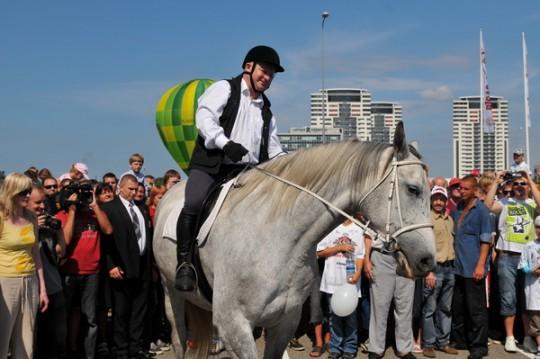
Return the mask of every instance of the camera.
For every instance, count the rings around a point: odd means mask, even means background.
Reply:
[[[93,199],[93,186],[89,183],[83,183],[73,182],[61,191],[59,197],[59,204],[61,208],[67,210],[69,206],[73,205],[82,206],[87,206],[92,203]],[[75,193],[77,194],[77,201],[72,201],[68,198]]]
[[[57,219],[52,216],[47,214],[45,217],[44,226],[45,226],[54,230],[58,230],[61,229],[61,221]]]
[[[506,172],[503,177],[503,180],[506,181],[511,181],[515,179],[524,177],[522,172]]]

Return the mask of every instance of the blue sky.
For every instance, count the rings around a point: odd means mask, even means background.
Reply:
[[[3,2],[0,14],[0,168],[7,172],[24,170],[31,165],[50,168],[56,176],[64,173],[72,162],[83,161],[89,165],[91,177],[101,176],[105,171],[124,172],[130,153],[139,152],[146,156],[145,172],[159,176],[176,165],[162,144],[155,126],[155,106],[162,93],[175,84],[197,78],[222,79],[238,74],[245,52],[254,45],[265,44],[275,47],[280,53],[286,72],[278,75],[268,93],[281,130],[309,124],[309,94],[321,88],[321,11],[330,11],[325,27],[326,87],[356,87],[369,89],[374,100],[390,100],[402,104],[408,140],[417,140],[433,175],[452,176],[451,135],[452,98],[478,94],[479,68],[478,62],[479,30],[483,29],[487,54],[488,78],[492,95],[506,97],[510,103],[510,148],[524,146],[521,32],[526,32],[529,55],[530,98],[532,119],[531,148],[533,163],[540,162],[540,146],[535,143],[540,134],[540,5],[537,1],[387,1],[331,1],[309,0],[260,2],[244,1],[53,1],[23,1]]]

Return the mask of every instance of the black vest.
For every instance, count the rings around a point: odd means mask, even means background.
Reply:
[[[218,174],[224,159],[224,152],[220,149],[207,149],[204,144],[204,140],[199,133],[189,166],[189,170],[194,169],[198,169],[210,174]],[[226,105],[224,108],[223,113],[219,120],[220,126],[223,127],[225,136],[230,137],[237,115],[240,102],[242,74],[232,79],[228,80],[231,88],[231,93]],[[272,117],[272,113],[270,109],[270,102],[266,96],[262,94],[264,102],[261,112],[263,121],[262,133],[259,156],[259,163],[266,162],[269,158],[268,151],[270,122]]]

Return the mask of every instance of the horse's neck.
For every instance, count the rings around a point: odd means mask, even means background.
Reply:
[[[343,217],[312,196],[302,196],[298,201],[292,213],[292,217],[286,221],[291,227],[291,233],[296,233],[296,245],[305,250],[314,246],[342,221]],[[324,198],[337,207],[343,210],[349,206],[350,198],[350,194],[342,191],[338,196],[331,198]]]

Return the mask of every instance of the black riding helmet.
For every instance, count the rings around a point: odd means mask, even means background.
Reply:
[[[242,68],[244,68],[247,62],[264,63],[274,66],[276,72],[284,72],[284,68],[280,65],[280,61],[278,53],[272,48],[267,46],[260,45],[256,46],[249,50],[242,64]]]
[[[259,45],[249,50],[242,64],[242,68],[245,68],[246,63],[253,62],[254,64],[250,72],[244,70],[244,74],[248,74],[252,90],[255,91],[255,85],[253,79],[253,72],[258,62],[259,63],[265,63],[270,65],[274,67],[275,72],[284,72],[283,66],[281,68],[279,56],[276,51],[272,48],[267,46]]]

